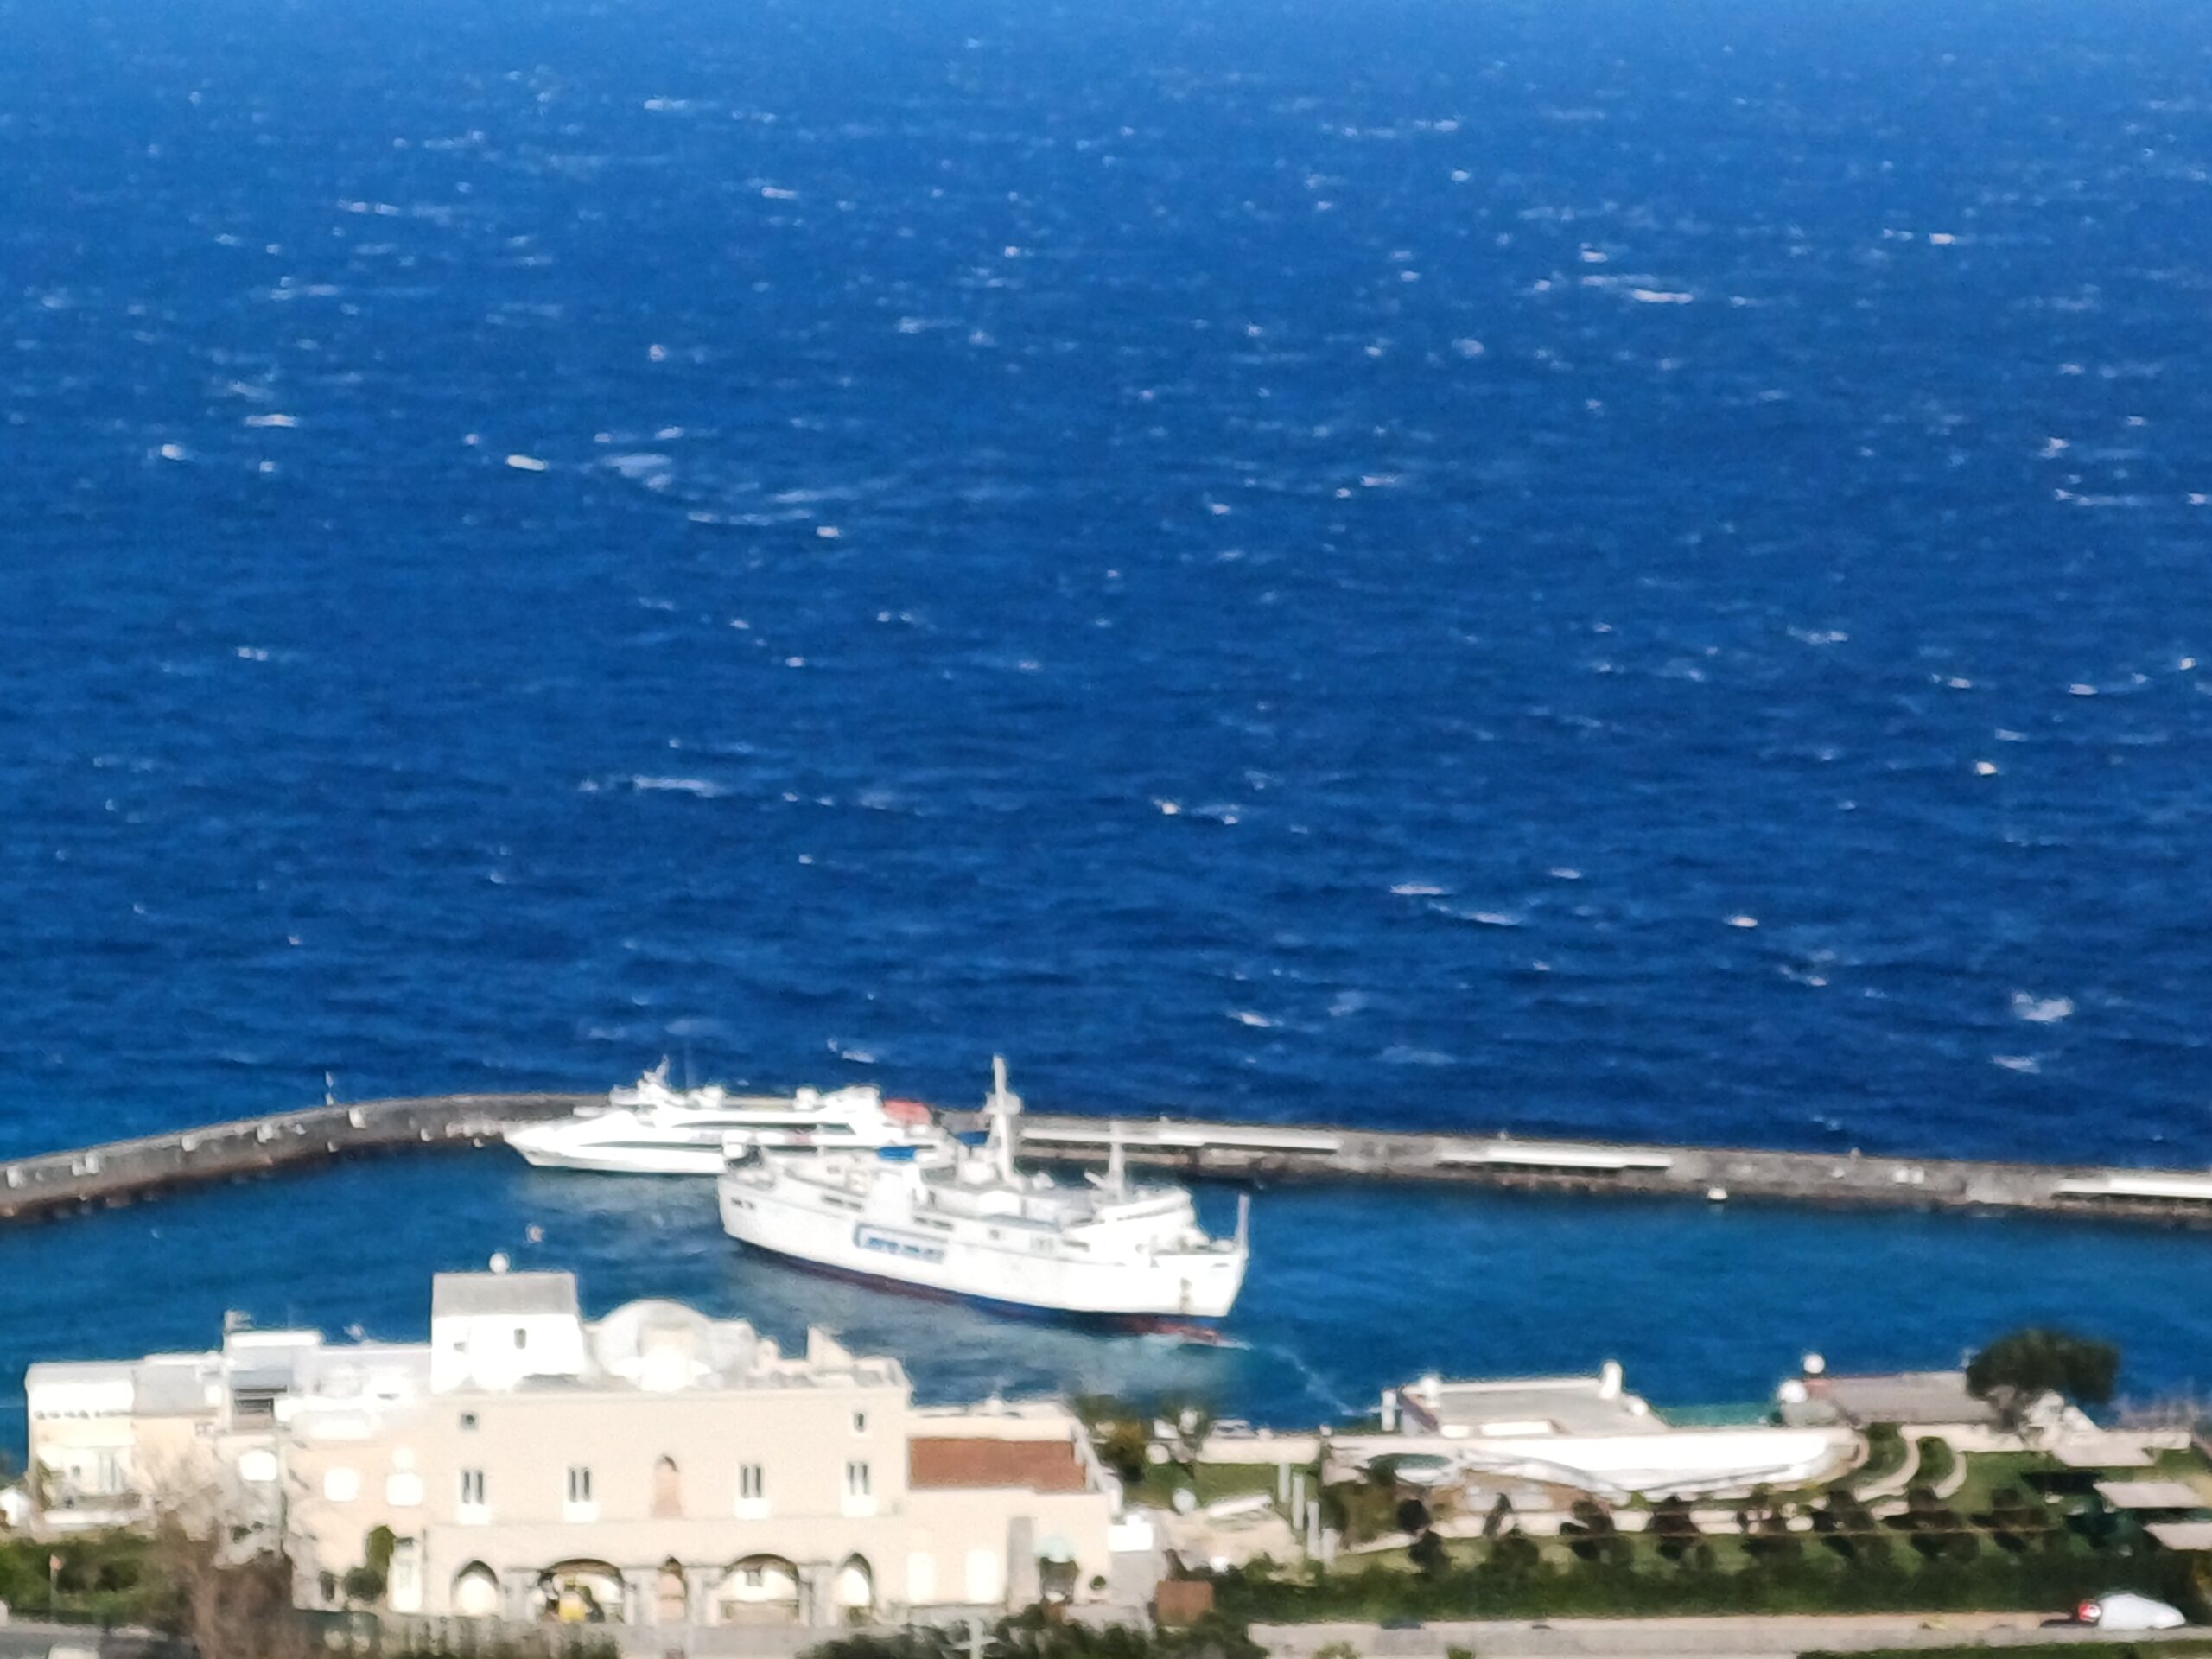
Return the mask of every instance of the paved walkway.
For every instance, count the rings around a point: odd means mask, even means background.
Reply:
[[[1705,1659],[1705,1656],[1726,1656],[1728,1659],[1792,1659],[1809,1650],[1984,1645],[1994,1649],[2026,1643],[2095,1641],[2097,1632],[2076,1628],[2044,1628],[2038,1615],[2016,1613],[1912,1616],[1819,1617],[1457,1622],[1398,1630],[1357,1624],[1255,1625],[1252,1636],[1280,1659],[1309,1659],[1322,1648],[1338,1642],[1372,1659],[1441,1659],[1452,1646],[1471,1650],[1479,1659]],[[2127,1637],[2138,1643],[2206,1636],[2201,1630]]]

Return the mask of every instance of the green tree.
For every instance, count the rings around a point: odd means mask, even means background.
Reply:
[[[1484,1519],[1481,1535],[1484,1540],[1494,1540],[1511,1523],[1514,1512],[1510,1497],[1501,1491]]]
[[[363,1563],[345,1572],[340,1583],[347,1602],[370,1606],[383,1600],[387,1590],[391,1564],[397,1547],[396,1535],[389,1526],[378,1525],[365,1535]]]
[[[2120,1366],[2120,1351],[2112,1344],[2053,1328],[2032,1326],[2002,1336],[1974,1357],[1967,1370],[1967,1387],[1972,1395],[1994,1404],[2008,1421],[2016,1422],[2035,1400],[2053,1391],[2077,1405],[2091,1407],[2107,1404],[2113,1395]]]
[[[1168,1426],[1174,1453],[1195,1480],[1198,1459],[1216,1420],[1212,1406],[1198,1398],[1183,1398],[1161,1401],[1157,1415]]]
[[[1100,1459],[1128,1485],[1139,1484],[1145,1473],[1152,1440],[1148,1413],[1114,1395],[1094,1392],[1077,1395],[1069,1401],[1071,1408],[1087,1430]]]
[[[1142,1480],[1152,1441],[1147,1425],[1137,1420],[1122,1420],[1106,1426],[1098,1436],[1096,1446],[1102,1461],[1127,1484],[1133,1485]]]
[[[1678,1495],[1667,1497],[1654,1506],[1646,1530],[1656,1539],[1656,1552],[1668,1561],[1680,1562],[1689,1552],[1701,1534],[1689,1504]]]

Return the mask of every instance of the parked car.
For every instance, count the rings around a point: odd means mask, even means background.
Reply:
[[[2139,1631],[2180,1628],[2188,1622],[2180,1611],[2166,1604],[2137,1594],[2120,1592],[2083,1602],[2077,1610],[2075,1622],[2110,1631]]]

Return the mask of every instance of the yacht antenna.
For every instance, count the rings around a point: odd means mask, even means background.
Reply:
[[[1105,1185],[1108,1191],[1116,1195],[1125,1194],[1128,1187],[1124,1148],[1117,1120],[1109,1122],[1109,1148]]]

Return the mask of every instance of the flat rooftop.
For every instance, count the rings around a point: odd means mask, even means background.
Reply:
[[[1478,1382],[1447,1382],[1427,1376],[1399,1390],[1399,1405],[1405,1428],[1452,1438],[1503,1438],[1554,1433],[1579,1436],[1649,1433],[1666,1427],[1643,1398],[1624,1391],[1617,1369],[1595,1376],[1525,1378]]]
[[[2186,1482],[2171,1479],[2100,1481],[2094,1488],[2099,1497],[2112,1508],[2131,1511],[2185,1510],[2212,1508],[2205,1495]]]
[[[576,1279],[569,1272],[439,1273],[433,1277],[432,1319],[485,1315],[579,1315]]]
[[[1969,1393],[1964,1370],[1855,1375],[1821,1375],[1805,1376],[1784,1386],[1782,1408],[1784,1421],[1792,1424],[1840,1421],[1859,1426],[1883,1423],[1910,1425],[1986,1424],[1997,1421],[1995,1408]],[[1801,1402],[1789,1397],[1799,1384],[1805,1396]]]

